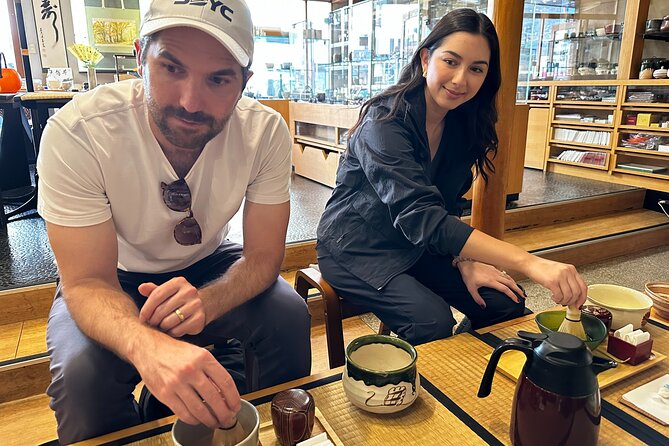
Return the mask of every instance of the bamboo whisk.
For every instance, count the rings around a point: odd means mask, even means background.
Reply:
[[[581,321],[581,311],[576,307],[572,306],[568,306],[566,310],[566,316],[564,320],[558,329],[558,332],[561,332],[571,334],[577,337],[582,340],[586,341],[586,336],[585,331],[583,325]]]
[[[234,425],[229,428],[219,428],[215,430],[211,445],[214,446],[232,446],[236,445],[240,442],[245,439],[248,434],[246,433],[239,422],[235,419]]]

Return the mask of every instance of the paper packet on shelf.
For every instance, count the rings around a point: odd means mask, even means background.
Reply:
[[[647,341],[650,339],[650,333],[638,329],[634,331],[632,323],[622,327],[614,332],[614,337],[621,339],[635,346]]]
[[[652,351],[653,342],[650,337],[650,333],[639,330],[634,330],[631,323],[615,331],[613,335],[609,337],[607,344],[607,352],[619,359],[620,362],[625,362],[631,365],[636,365],[650,358]]]

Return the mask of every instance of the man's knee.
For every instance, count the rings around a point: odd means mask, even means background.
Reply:
[[[59,364],[52,364],[52,375],[53,381],[48,391],[55,399],[60,393],[80,405],[97,407],[95,400],[121,398],[119,391],[120,386],[131,391],[134,383],[140,380],[134,378],[137,372],[131,371],[130,366],[111,352],[91,344]]]
[[[139,378],[130,366],[112,353],[94,345],[89,345],[59,363],[52,363],[52,381],[46,392],[51,398],[51,407],[56,413],[59,440],[67,444],[137,424],[141,421],[133,403],[132,391]],[[113,360],[107,362],[107,356]]]
[[[293,336],[299,334],[309,336],[311,321],[311,316],[309,312],[308,307],[304,299],[298,295],[288,283],[280,278],[271,288],[266,291],[268,295],[262,310],[265,314],[261,316],[264,320],[265,326],[271,326],[278,336],[288,335]]]

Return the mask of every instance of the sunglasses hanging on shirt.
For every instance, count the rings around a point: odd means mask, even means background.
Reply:
[[[201,228],[194,216],[191,208],[192,204],[192,199],[191,192],[185,180],[181,178],[169,184],[161,182],[162,195],[164,203],[169,209],[179,212],[187,212],[188,214],[185,218],[178,222],[173,231],[174,237],[177,243],[186,246],[200,244],[202,240]]]

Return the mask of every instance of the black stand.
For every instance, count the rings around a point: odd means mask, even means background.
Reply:
[[[10,99],[14,104],[4,104],[3,133],[0,149],[0,162],[3,166],[21,164],[26,166],[27,180],[27,186],[30,186],[30,176],[24,145],[24,137],[21,131],[23,127],[20,117],[23,112],[20,102],[14,97]],[[27,91],[33,92],[34,88],[23,15],[22,6],[20,0],[14,0],[16,19]],[[36,208],[37,198],[37,191],[36,186],[31,192],[22,197],[29,199],[17,208],[8,213],[4,212],[4,201],[2,195],[2,188],[11,189],[16,186],[5,184],[5,178],[0,185],[0,225],[6,224],[10,218]],[[12,175],[20,175],[21,182],[26,182],[19,168]],[[33,138],[33,149],[40,143]],[[7,123],[7,113],[9,109],[10,118]],[[37,186],[37,173],[34,181]],[[17,150],[18,146],[22,150]],[[13,149],[9,150],[10,145]]]

